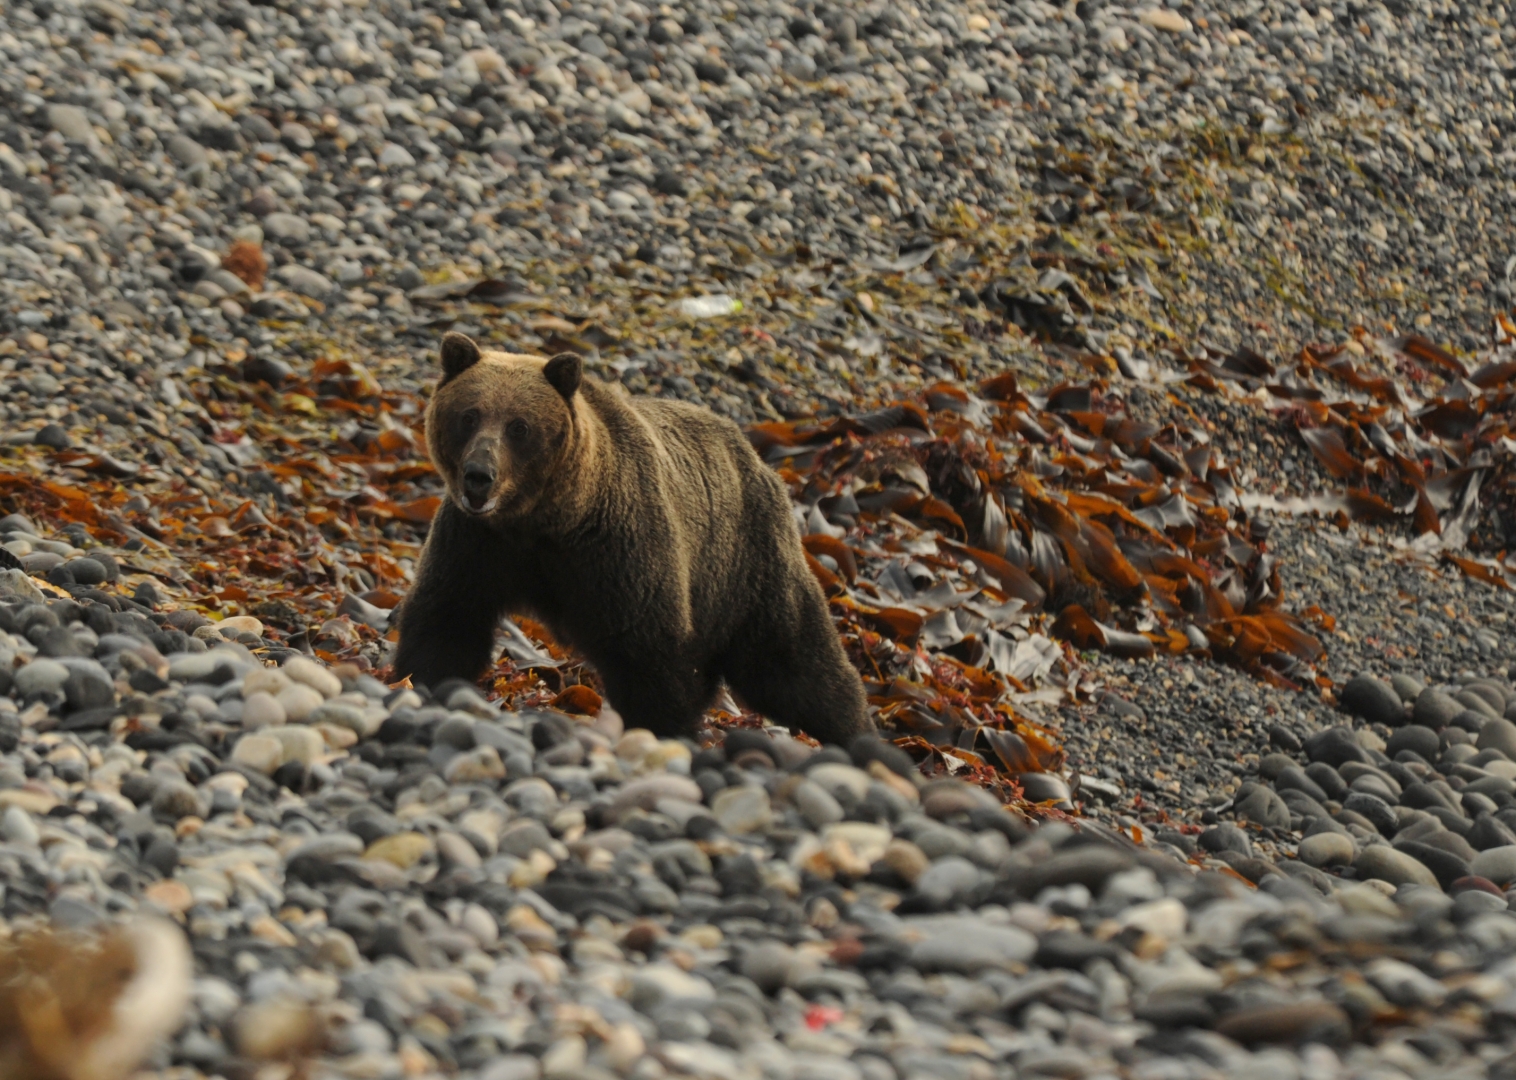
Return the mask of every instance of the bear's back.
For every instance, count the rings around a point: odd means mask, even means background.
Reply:
[[[616,387],[598,388],[595,405],[608,426],[619,459],[643,498],[655,501],[668,516],[674,558],[687,564],[697,563],[705,569],[691,575],[691,597],[697,612],[764,588],[786,560],[779,552],[799,561],[798,544],[784,544],[785,534],[795,532],[788,495],[778,476],[761,462],[737,424],[701,406],[670,399],[632,396]]]

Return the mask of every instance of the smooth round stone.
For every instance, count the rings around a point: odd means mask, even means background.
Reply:
[[[1454,698],[1447,694],[1434,688],[1427,688],[1417,697],[1413,710],[1414,722],[1436,730],[1446,727],[1465,707]]]
[[[1323,832],[1304,838],[1298,846],[1298,857],[1308,865],[1319,868],[1327,866],[1346,865],[1352,863],[1355,857],[1355,847],[1351,838],[1343,833]]]
[[[765,993],[772,994],[785,985],[796,958],[794,949],[778,941],[764,941],[749,949],[743,957],[739,969],[741,974],[752,981]]]
[[[152,795],[152,808],[155,815],[164,820],[175,821],[188,816],[204,817],[206,810],[205,802],[194,788],[184,780],[168,780],[159,782]]]
[[[914,885],[928,869],[931,863],[925,853],[913,842],[900,838],[889,841],[880,860],[900,878],[909,885]]]
[[[365,854],[365,858],[388,862],[402,870],[407,870],[435,851],[432,841],[423,834],[415,832],[403,832],[384,837],[370,845]]]
[[[490,746],[481,746],[455,756],[449,761],[444,771],[444,777],[450,783],[491,783],[505,780],[508,771],[497,750]]]
[[[1291,822],[1291,815],[1289,809],[1277,793],[1267,787],[1259,785],[1244,799],[1235,806],[1234,811],[1238,817],[1267,827],[1288,828]]]
[[[438,834],[435,839],[439,857],[445,866],[460,867],[467,869],[476,869],[483,863],[478,852],[469,841],[455,832],[443,831]]]
[[[1117,916],[1117,923],[1124,928],[1134,928],[1168,941],[1175,941],[1182,937],[1188,924],[1188,911],[1181,900],[1168,897],[1134,905]]]
[[[1386,837],[1394,835],[1398,828],[1398,821],[1393,808],[1387,800],[1377,795],[1361,791],[1353,791],[1342,801],[1343,809],[1360,815],[1373,824],[1378,831]]]
[[[84,586],[97,586],[105,583],[109,576],[106,567],[95,559],[87,557],[82,557],[69,560],[62,565],[72,575],[76,584]]]
[[[1264,756],[1259,764],[1259,774],[1265,779],[1272,783],[1276,781],[1284,770],[1296,765],[1295,759],[1286,753],[1274,752]]]
[[[551,846],[552,838],[546,826],[541,822],[534,819],[522,819],[511,823],[500,833],[498,841],[498,851],[521,858],[528,858],[535,850],[544,850]]]
[[[1392,806],[1398,801],[1401,793],[1398,786],[1392,786],[1381,774],[1364,772],[1355,775],[1349,785],[1349,790],[1376,796]]]
[[[1396,844],[1399,850],[1415,859],[1430,870],[1436,878],[1439,886],[1446,889],[1455,881],[1468,875],[1470,871],[1470,862],[1442,846],[1416,840]]]
[[[1052,773],[1042,772],[1012,774],[1021,786],[1024,798],[1031,803],[1052,803],[1067,811],[1072,809],[1070,802],[1071,793],[1067,783],[1063,778]]]
[[[1017,883],[1021,895],[1034,896],[1043,888],[1078,884],[1097,892],[1112,875],[1128,869],[1133,865],[1134,857],[1129,852],[1101,843],[1090,843],[1057,853],[1033,865],[1023,879]]]
[[[225,655],[208,650],[204,652],[175,654],[169,661],[169,679],[186,683],[199,683],[210,682],[218,671],[227,661]]]
[[[818,783],[807,778],[800,781],[790,793],[790,800],[810,827],[818,830],[828,825],[844,819],[845,813],[842,807],[834,797]]]
[[[1307,757],[1314,763],[1323,763],[1335,769],[1350,761],[1368,761],[1368,757],[1355,734],[1348,728],[1339,726],[1316,733],[1306,740],[1304,746]]]
[[[1280,793],[1280,797],[1293,816],[1298,815],[1303,818],[1325,818],[1330,816],[1324,805],[1324,800],[1318,800],[1314,799],[1302,791],[1294,788],[1285,788]]]
[[[1393,727],[1406,722],[1406,709],[1393,687],[1370,675],[1363,674],[1352,679],[1344,687],[1339,697],[1340,704],[1344,710],[1369,722]]]
[[[29,575],[44,575],[64,563],[64,557],[54,552],[42,551],[38,551],[27,554],[21,558],[22,569]]]
[[[1516,832],[1495,816],[1488,814],[1481,814],[1476,819],[1471,829],[1465,838],[1470,846],[1478,852],[1504,846],[1516,846]]]
[[[231,761],[265,775],[271,775],[283,762],[283,746],[279,741],[266,735],[250,734],[239,739],[232,752]]]
[[[241,691],[244,698],[256,693],[266,693],[272,696],[276,696],[291,685],[291,680],[279,668],[259,667],[250,671],[242,678]]]
[[[539,1080],[542,1075],[542,1068],[538,1058],[523,1054],[510,1054],[495,1057],[477,1073],[478,1080]]]
[[[39,693],[51,693],[61,690],[69,675],[69,669],[54,659],[37,658],[15,671],[13,679],[14,690],[19,696],[24,697]]]
[[[1411,884],[1427,885],[1436,888],[1439,884],[1433,872],[1416,859],[1385,844],[1373,844],[1365,847],[1354,861],[1353,866],[1360,879],[1379,879],[1392,885]]]
[[[850,798],[853,802],[863,801],[873,780],[866,772],[853,766],[835,762],[825,762],[814,766],[806,771],[806,778],[835,798]]]
[[[765,830],[771,824],[773,816],[772,809],[767,791],[755,785],[742,785],[727,788],[718,793],[711,805],[711,812],[723,830],[731,834],[744,834]]]
[[[1502,718],[1489,721],[1480,729],[1474,745],[1478,750],[1491,749],[1498,750],[1507,757],[1516,760],[1516,724],[1509,720]]]
[[[265,234],[270,238],[283,243],[302,244],[309,238],[310,226],[306,220],[296,215],[284,212],[275,212],[264,217],[262,224]]]
[[[326,724],[347,729],[361,736],[373,735],[381,721],[377,720],[371,724],[364,709],[345,701],[327,701],[313,709],[306,721],[313,725]]]
[[[1486,878],[1470,875],[1470,876],[1455,882],[1449,892],[1455,896],[1464,891],[1481,891],[1500,898],[1504,901],[1506,893],[1498,885]]]
[[[659,1006],[673,1002],[707,1002],[715,999],[715,991],[708,980],[697,975],[687,973],[671,963],[657,962],[634,969],[631,975],[627,1000],[635,1008],[645,1013],[651,1012]]]
[[[1093,960],[1116,960],[1120,953],[1111,943],[1091,937],[1074,930],[1053,930],[1043,934],[1037,941],[1037,954],[1031,961],[1040,968],[1066,968],[1072,971],[1081,971]],[[1019,1057],[1019,1064],[1025,1069],[1026,1063],[1025,1054]]]
[[[1324,1001],[1277,1005],[1262,1005],[1241,1009],[1222,1018],[1215,1025],[1215,1031],[1234,1041],[1248,1046],[1266,1043],[1291,1044],[1309,1041],[1337,1044],[1346,1043],[1351,1033],[1349,1017],[1339,1006]]]
[[[1400,698],[1403,703],[1409,704],[1413,703],[1425,689],[1425,684],[1411,676],[1401,673],[1396,673],[1390,677],[1390,684]]]
[[[1034,935],[1016,927],[993,925],[976,916],[950,916],[929,922],[924,928],[926,936],[911,949],[910,964],[922,972],[948,972],[965,975],[974,975],[987,970],[1004,969],[1028,962],[1037,952],[1038,940]]]
[[[615,812],[620,813],[633,808],[648,810],[655,809],[657,802],[663,799],[672,799],[699,804],[704,796],[699,784],[687,776],[671,773],[659,773],[625,783],[613,796],[612,807]]]
[[[1437,732],[1428,727],[1418,724],[1407,724],[1394,732],[1387,743],[1386,754],[1392,758],[1402,750],[1412,751],[1427,761],[1435,761],[1440,750],[1440,740]]]
[[[293,682],[306,685],[317,691],[324,698],[333,698],[342,692],[341,681],[329,670],[308,657],[296,656],[288,660],[281,669]]]
[[[284,725],[288,721],[284,708],[277,699],[266,691],[258,691],[246,697],[243,704],[241,722],[243,727],[250,730]]]
[[[1428,844],[1454,855],[1463,860],[1471,861],[1477,853],[1464,836],[1448,830],[1444,827],[1419,829],[1408,835],[1409,829],[1396,836],[1397,840],[1414,841]]]
[[[415,158],[407,149],[393,142],[388,142],[381,149],[377,163],[383,168],[409,168],[415,164]]]
[[[940,907],[965,897],[980,881],[981,871],[969,860],[960,856],[948,856],[936,860],[917,881],[915,886],[917,894],[929,902]]]
[[[242,615],[228,617],[215,624],[217,629],[221,631],[223,636],[234,637],[240,634],[249,634],[256,637],[262,637],[264,628],[260,620],[253,616]]]
[[[314,837],[301,843],[286,855],[287,863],[310,861],[323,862],[332,862],[339,859],[359,855],[364,851],[364,845],[361,839],[353,833],[340,831]]]
[[[40,841],[40,833],[30,814],[19,807],[11,806],[6,809],[4,815],[0,819],[0,836],[8,842],[27,847],[36,847]]]
[[[284,710],[288,721],[294,723],[305,723],[325,701],[318,691],[308,685],[296,683],[288,686],[276,695],[276,701]]]
[[[283,750],[281,765],[296,761],[307,768],[325,753],[325,744],[319,732],[311,728],[297,725],[288,725],[266,729],[264,734],[278,742]]]
[[[1502,886],[1507,886],[1516,880],[1516,846],[1501,846],[1487,849],[1478,853],[1470,864],[1470,872],[1476,876],[1486,878]]]
[[[64,663],[70,672],[62,687],[70,707],[77,710],[97,707],[113,703],[115,696],[114,682],[101,664],[96,661],[82,658],[68,658]]]
[[[1503,896],[1496,896],[1479,889],[1465,889],[1456,896],[1452,913],[1453,921],[1461,924],[1481,915],[1508,910],[1508,905]]]
[[[1476,735],[1492,720],[1486,712],[1472,709],[1464,709],[1453,718],[1449,726],[1450,730],[1456,728]]]
[[[1250,855],[1252,850],[1246,833],[1235,825],[1230,823],[1223,823],[1204,831],[1198,839],[1199,846],[1206,851],[1214,853],[1224,851],[1234,851],[1244,855]]]
[[[1490,719],[1503,719],[1505,700],[1501,700],[1499,708],[1486,699],[1486,695],[1467,689],[1454,696],[1456,700],[1468,710],[1478,712]]]
[[[1133,1012],[1137,1019],[1163,1029],[1198,1027],[1209,1028],[1215,1019],[1215,1011],[1204,996],[1191,992],[1147,994],[1134,1003]],[[1175,1076],[1190,1076],[1189,1070],[1181,1065],[1184,1071],[1174,1073]]]
[[[442,744],[464,750],[472,749],[476,744],[475,728],[478,723],[474,717],[463,713],[456,713],[449,716],[438,725],[433,735],[433,745]]]
[[[1478,694],[1484,698],[1499,714],[1503,714],[1506,705],[1511,701],[1516,699],[1513,695],[1513,689],[1509,683],[1493,678],[1477,678],[1464,683],[1464,690]]]
[[[1333,767],[1321,762],[1315,762],[1306,767],[1304,771],[1307,778],[1313,782],[1324,792],[1326,799],[1342,800],[1348,792],[1348,785],[1339,772]]]
[[[1323,802],[1330,797],[1326,792],[1306,771],[1295,764],[1291,763],[1280,770],[1274,780],[1275,789],[1282,795],[1285,791],[1294,790],[1303,793],[1318,802]]]
[[[499,925],[494,916],[484,907],[476,903],[469,903],[461,913],[459,927],[472,936],[485,948],[489,948],[498,943],[500,935]]]
[[[1001,810],[1000,802],[984,790],[959,780],[934,781],[922,790],[921,809],[927,816],[941,820],[949,818],[956,814],[969,813],[981,808]]]
[[[967,832],[948,826],[935,826],[918,830],[915,835],[915,842],[930,861],[949,855],[967,856],[973,849],[973,839]]]

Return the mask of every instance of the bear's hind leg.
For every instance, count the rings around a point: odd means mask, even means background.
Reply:
[[[726,682],[742,704],[757,711],[776,724],[805,732],[824,744],[848,745],[856,736],[873,729],[861,680],[844,653],[836,629],[819,595],[813,598],[802,594],[790,619],[760,618],[740,632],[721,665]]]

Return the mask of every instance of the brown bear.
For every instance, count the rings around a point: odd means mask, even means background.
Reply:
[[[447,496],[433,521],[413,586],[401,609],[394,674],[430,686],[453,676],[476,680],[490,662],[497,622],[504,613],[530,614],[593,663],[625,724],[671,737],[692,734],[723,680],[744,705],[823,742],[843,744],[871,728],[861,680],[846,658],[821,589],[808,568],[786,491],[777,475],[763,465],[736,424],[689,403],[631,396],[583,374],[579,356],[542,358],[482,350],[464,334],[448,333],[441,344],[442,379],[426,412],[429,455],[445,481]]]

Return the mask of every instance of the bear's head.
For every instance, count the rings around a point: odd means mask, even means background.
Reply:
[[[565,479],[565,466],[575,449],[584,420],[579,401],[582,367],[580,357],[567,353],[551,359],[483,350],[466,335],[449,332],[441,343],[442,379],[428,408],[426,430],[431,459],[445,480],[448,496],[458,507],[470,515],[509,518],[530,515],[558,480]]]

